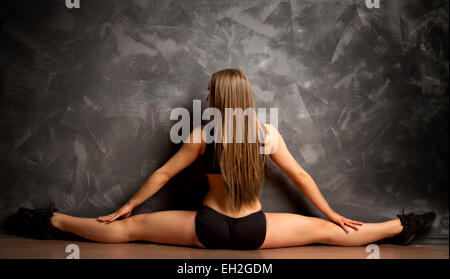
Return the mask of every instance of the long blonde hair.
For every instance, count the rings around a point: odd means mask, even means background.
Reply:
[[[233,116],[233,139],[231,143],[219,142],[215,142],[215,150],[214,159],[219,158],[220,169],[225,181],[228,198],[232,210],[239,210],[244,205],[252,204],[260,193],[260,188],[264,181],[264,175],[265,155],[260,153],[260,138],[257,131],[253,143],[249,138],[248,129],[249,121],[249,117],[244,117],[244,140],[242,144],[236,141],[236,129],[235,120]],[[244,110],[251,108],[255,109],[253,96],[251,86],[244,72],[239,69],[225,69],[212,74],[208,87],[210,92],[209,101],[209,106],[214,107],[220,110],[222,117],[222,131],[225,131],[225,109],[229,108],[233,109],[240,108]],[[255,115],[256,124],[257,130],[261,129],[261,125]]]

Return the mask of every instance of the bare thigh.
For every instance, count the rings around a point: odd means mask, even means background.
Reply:
[[[322,242],[328,238],[331,231],[333,231],[336,225],[326,220],[314,217],[309,217],[297,214],[289,213],[264,213],[266,217],[266,237],[264,242],[259,249],[298,246]]]
[[[140,240],[158,243],[198,247],[205,248],[199,241],[196,235],[195,228],[195,218],[197,211],[168,210],[170,211],[161,211],[145,214],[138,214],[124,220],[129,219],[130,227],[129,233],[132,240]]]

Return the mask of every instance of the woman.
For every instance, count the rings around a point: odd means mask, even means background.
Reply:
[[[126,242],[140,240],[158,243],[210,248],[241,249],[258,249],[305,245],[315,243],[348,246],[358,246],[389,238],[393,243],[409,244],[416,232],[425,230],[430,227],[436,216],[433,211],[419,216],[413,213],[396,215],[400,218],[378,223],[364,223],[346,218],[334,211],[325,200],[311,177],[296,161],[289,152],[281,135],[272,125],[263,125],[269,139],[264,144],[265,155],[258,151],[263,141],[257,135],[255,143],[248,141],[250,134],[244,133],[245,142],[207,143],[202,139],[195,143],[193,135],[200,130],[192,131],[190,138],[173,157],[153,173],[131,199],[114,213],[96,218],[81,218],[58,213],[52,204],[47,209],[32,209],[22,208],[9,220],[9,228],[14,227],[17,232],[40,238],[58,238],[70,233],[98,242]],[[131,216],[132,210],[153,195],[174,176],[201,156],[204,160],[210,187],[202,206],[196,211],[169,210]],[[264,176],[264,164],[267,156],[282,169],[301,191],[329,220],[288,213],[268,213],[262,211],[259,195]],[[209,94],[206,99],[211,108],[216,108],[224,115],[225,108],[255,108],[250,84],[244,72],[238,69],[224,69],[213,74],[208,85]],[[247,119],[246,125],[253,124]]]

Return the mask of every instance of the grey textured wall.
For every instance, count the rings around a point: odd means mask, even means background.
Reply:
[[[344,216],[365,221],[379,221],[393,218],[405,206],[409,210],[434,210],[439,214],[432,231],[435,235],[448,235],[448,1],[382,1],[379,9],[367,9],[364,0],[346,1],[145,1],[81,0],[81,9],[67,9],[64,0],[42,1],[19,0],[2,2],[0,12],[0,89],[0,220],[20,206],[45,206],[50,199],[56,201],[60,210],[74,215],[94,217],[114,210],[129,198],[152,172],[173,155],[180,146],[169,142],[169,130],[176,121],[169,121],[170,110],[176,107],[192,108],[192,99],[202,99],[204,109],[208,78],[215,71],[229,67],[238,67],[244,70],[250,79],[258,107],[279,107],[279,129],[294,157],[312,176],[329,203]],[[198,160],[179,174],[154,196],[137,209],[137,213],[171,209],[193,209],[200,204],[207,189],[207,180]],[[293,183],[270,161],[261,198],[265,211],[298,213],[321,216],[302,196]]]

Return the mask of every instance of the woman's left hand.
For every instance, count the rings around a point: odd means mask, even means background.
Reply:
[[[353,230],[358,230],[358,226],[360,226],[364,223],[357,221],[356,221],[349,219],[346,218],[333,211],[333,212],[327,215],[327,217],[330,221],[335,223],[342,227],[345,232],[348,233],[349,231],[348,227],[355,229]]]
[[[113,213],[110,214],[105,216],[101,216],[97,218],[98,221],[103,222],[110,223],[114,221],[120,217],[124,218],[124,219],[129,217],[131,215],[133,208],[129,203],[127,203]]]

